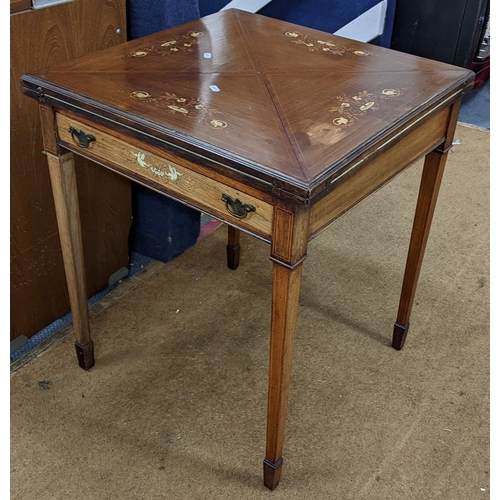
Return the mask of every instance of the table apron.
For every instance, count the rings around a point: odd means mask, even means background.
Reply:
[[[322,231],[360,202],[386,184],[397,175],[440,144],[444,140],[447,130],[451,108],[447,107],[412,127],[408,127],[404,134],[395,133],[393,137],[385,140],[382,144],[377,144],[346,168],[346,173],[334,181],[329,189],[329,193],[312,206],[309,239],[313,238]]]

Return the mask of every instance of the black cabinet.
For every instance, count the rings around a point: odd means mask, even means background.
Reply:
[[[489,56],[489,0],[397,0],[391,45],[393,49],[412,54],[471,69],[476,73],[476,86],[480,86],[489,76],[490,61]]]

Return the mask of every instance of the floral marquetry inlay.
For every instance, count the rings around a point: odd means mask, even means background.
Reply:
[[[351,53],[357,56],[368,56],[372,53],[366,50],[357,49],[353,47],[349,47],[345,45],[323,40],[319,40],[306,35],[299,34],[298,32],[292,31],[288,31],[283,34],[290,38],[292,43],[305,47],[312,52],[317,52],[339,56],[343,56],[347,53]]]
[[[152,96],[147,92],[145,91],[135,91],[131,93],[130,96],[139,99],[146,99]]]
[[[170,181],[176,184],[179,184],[180,177],[185,175],[178,171],[177,168],[169,163],[165,164],[161,164],[155,160],[148,159],[145,153],[140,151],[138,152],[130,152],[135,159],[137,165],[143,169],[148,169],[153,175],[153,176],[166,182]],[[182,184],[189,184],[188,180]]]
[[[154,96],[148,92],[143,90],[137,90],[129,93],[129,97],[145,102],[151,103],[159,107],[164,107],[168,109],[168,113],[198,119],[198,121],[216,129],[225,129],[229,124],[221,119],[221,113],[214,108],[209,108],[202,102],[200,98],[192,97],[180,97],[174,93],[166,92],[157,96]]]
[[[384,101],[401,96],[403,93],[403,89],[384,89],[378,93],[371,93],[365,90],[360,92],[354,96],[340,95],[336,97],[336,104],[329,109],[329,112],[336,115],[331,122],[340,129],[354,124],[357,120],[362,119],[367,116],[367,113],[373,113],[379,111],[381,105]]]
[[[203,32],[199,31],[191,31],[191,32],[168,39],[156,46],[143,47],[129,53],[130,56],[139,58],[144,57],[150,54],[156,54],[162,56],[178,53],[188,53],[193,52],[199,43],[199,39],[203,36]]]

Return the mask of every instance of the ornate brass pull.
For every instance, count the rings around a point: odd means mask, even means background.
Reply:
[[[67,131],[71,133],[74,143],[83,148],[87,148],[91,142],[96,141],[96,139],[93,135],[85,133],[83,130],[78,130],[71,125]]]
[[[226,194],[223,194],[221,200],[226,203],[226,208],[229,213],[233,216],[239,219],[245,218],[249,212],[256,212],[256,207],[250,204],[245,204],[240,201],[242,200],[236,199],[234,200],[232,197]]]

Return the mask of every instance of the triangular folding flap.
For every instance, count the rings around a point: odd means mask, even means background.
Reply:
[[[289,23],[237,10],[237,15],[247,39],[247,44],[260,70],[266,73],[297,73],[308,74],[329,72],[336,74],[346,72],[369,73],[373,72],[378,73],[400,71],[442,70],[445,64],[360,42]]]
[[[353,73],[318,75],[306,75],[268,74],[267,78],[279,113],[302,166],[305,178],[308,182],[312,180],[326,168],[337,163],[376,135],[394,126],[410,114],[414,114],[424,105],[438,96],[442,88],[457,80],[457,71],[440,72],[438,76],[433,72],[421,71],[417,78],[412,78],[412,72],[383,73],[374,78],[372,74],[362,75]]]
[[[247,50],[240,24],[233,10],[229,10],[159,32],[89,55],[71,61],[46,70],[47,74],[66,72],[86,74],[90,73],[111,74],[123,73],[130,74],[201,73],[238,73],[257,72],[252,58]]]
[[[50,74],[50,81],[56,85],[67,88],[96,103],[103,101],[110,106],[162,126],[166,133],[173,130],[215,146],[221,150],[246,159],[259,166],[276,174],[286,170],[288,175],[298,180],[303,180],[303,174],[261,75],[255,74],[240,75],[236,74],[161,75],[120,74],[114,75],[89,74],[84,79],[68,73]]]

